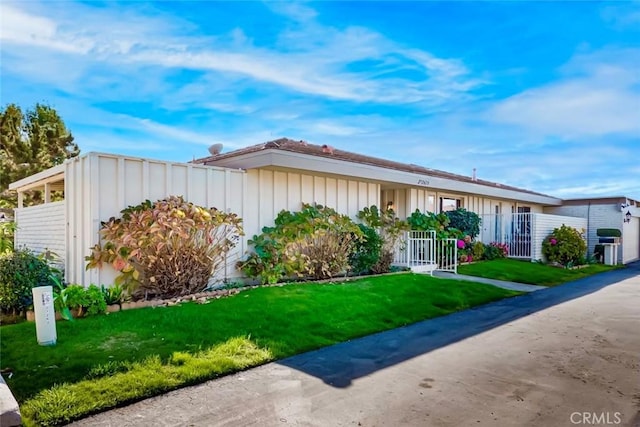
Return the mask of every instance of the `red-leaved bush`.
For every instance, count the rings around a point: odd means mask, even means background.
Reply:
[[[237,215],[220,211],[215,208],[204,208],[185,201],[182,197],[172,196],[152,203],[148,200],[141,204],[123,210],[121,218],[113,218],[103,223],[100,232],[103,243],[93,246],[91,255],[87,257],[87,268],[100,268],[105,263],[111,264],[120,274],[116,279],[116,284],[124,284],[135,297],[172,297],[201,291],[207,287],[210,279],[225,265],[227,254],[236,244],[243,232],[240,219]]]

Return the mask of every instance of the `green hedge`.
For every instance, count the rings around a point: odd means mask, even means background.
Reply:
[[[621,231],[619,229],[609,228],[599,228],[596,233],[598,237],[621,237],[622,235]]]

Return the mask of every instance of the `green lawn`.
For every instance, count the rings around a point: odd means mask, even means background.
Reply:
[[[476,276],[493,279],[545,286],[553,286],[617,268],[600,264],[594,264],[587,267],[573,270],[555,267],[523,260],[507,259],[498,259],[489,261],[482,261],[471,264],[467,264],[458,266],[458,274]]]
[[[182,306],[131,310],[69,322],[57,322],[58,345],[50,347],[37,346],[33,322],[0,327],[0,368],[11,368],[13,375],[7,382],[19,401],[25,404],[23,414],[41,424],[54,424],[188,384],[202,381],[229,372],[362,336],[439,316],[514,295],[518,293],[480,284],[433,278],[427,275],[400,274],[360,279],[342,284],[307,284],[257,288],[204,305],[189,303]],[[73,384],[52,389],[53,384]],[[83,406],[77,402],[100,402]],[[73,408],[70,412],[52,406]]]

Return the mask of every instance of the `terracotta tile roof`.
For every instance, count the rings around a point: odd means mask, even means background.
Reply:
[[[548,197],[552,196],[528,190],[479,179],[474,180],[470,177],[424,167],[418,165],[402,163],[364,155],[337,149],[327,145],[315,145],[302,140],[297,141],[286,138],[279,139],[208,157],[194,160],[194,163],[213,165],[218,161],[268,149],[274,149],[340,160],[408,172],[443,178],[520,192]]]

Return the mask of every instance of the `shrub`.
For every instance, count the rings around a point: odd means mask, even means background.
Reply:
[[[498,253],[498,257],[501,258],[505,258],[508,256],[509,252],[509,246],[505,243],[496,242],[492,242],[491,241],[490,246],[497,248],[499,252]]]
[[[485,245],[485,250],[483,256],[483,258],[487,260],[491,260],[496,259],[500,257],[500,252],[498,248],[488,245],[486,247]]]
[[[423,213],[416,209],[407,220],[408,223],[411,230],[422,231],[430,231],[432,230],[436,232],[438,238],[448,238],[447,228],[449,227],[450,220],[444,213],[436,214],[431,212]]]
[[[507,244],[503,243],[495,242],[491,242],[489,245],[485,245],[483,257],[487,260],[491,260],[495,259],[504,258],[508,256],[508,248]]]
[[[301,270],[296,272],[299,276],[308,276],[314,279],[323,279],[330,278],[342,272],[346,272],[350,268],[349,263],[349,257],[353,250],[353,244],[352,235],[342,235],[334,230],[320,229],[300,239],[296,239],[287,246],[286,251],[288,257],[299,258],[303,267]]]
[[[292,271],[296,269],[290,264],[292,261],[285,258],[285,244],[284,239],[273,231],[263,228],[263,233],[260,235],[255,235],[249,240],[249,244],[253,245],[254,252],[249,254],[246,260],[237,262],[237,268],[250,278],[258,279],[263,284],[272,284],[276,283],[288,274],[293,274]]]
[[[463,239],[466,237],[465,233],[452,225],[450,218],[444,213],[436,214],[431,212],[423,213],[416,209],[407,220],[411,230],[422,231],[428,231],[432,230],[436,232],[436,237],[440,239],[452,238]]]
[[[396,217],[394,211],[390,209],[381,212],[375,205],[366,207],[357,214],[357,218],[364,222],[367,226],[376,229],[382,241],[382,245],[378,262],[371,267],[371,271],[377,274],[389,272],[392,264],[396,247],[402,234],[410,229],[409,225],[407,221],[403,221]]]
[[[469,235],[473,239],[479,234],[481,219],[479,215],[463,208],[459,208],[452,211],[448,211],[444,213],[449,220],[448,229],[454,228],[461,231],[463,235]]]
[[[38,286],[54,285],[50,277],[53,271],[43,258],[35,255],[30,251],[26,249],[0,255],[0,307],[3,311],[16,313],[21,312],[30,307],[33,303],[32,288]]]
[[[80,285],[72,284],[65,287],[57,293],[54,303],[55,309],[62,314],[64,318],[71,320],[71,316],[64,316],[66,309],[75,310],[78,316],[104,314],[106,311],[107,304],[101,288],[93,284],[86,288]]]
[[[82,312],[82,308],[89,304],[85,289],[82,285],[72,284],[64,288],[61,293],[64,297],[58,305],[58,310],[61,311],[64,305],[65,306],[72,310],[77,310],[81,316]]]
[[[377,263],[372,266],[371,271],[375,274],[389,273],[392,269],[391,266],[393,262],[394,257],[394,253],[390,251],[385,251],[381,253],[381,254],[379,259]]]
[[[558,263],[566,266],[578,264],[585,255],[587,248],[586,243],[581,233],[574,228],[564,225],[559,228],[554,229],[553,233],[546,237],[542,245],[542,252],[548,261]]]
[[[353,251],[357,241],[362,238],[362,230],[347,216],[339,214],[333,209],[319,205],[303,204],[301,212],[281,211],[276,218],[274,227],[264,227],[262,235],[256,235],[249,242],[255,249],[245,260],[238,263],[238,267],[249,277],[258,279],[263,283],[274,283],[286,277],[295,276],[301,277],[308,276],[315,279],[322,279],[332,277],[349,269],[349,257]]]
[[[17,227],[16,226],[15,222],[11,221],[6,222],[0,222],[0,254],[8,253],[13,251],[14,241],[14,234]]]
[[[622,235],[621,231],[619,229],[611,228],[600,228],[596,230],[596,233],[598,237],[621,237]]]
[[[458,261],[462,263],[468,262],[472,262],[474,260],[473,251],[473,244],[471,236],[468,235],[463,238],[457,240],[456,245],[458,250],[457,253],[458,257]]]
[[[104,296],[101,289],[97,286],[92,284],[87,288],[85,289],[86,299],[86,305],[83,305],[83,308],[87,315],[92,316],[90,315],[105,314],[107,306]]]
[[[225,213],[214,208],[204,208],[185,201],[181,197],[172,196],[152,203],[148,200],[137,206],[131,206],[121,212],[121,218],[112,218],[103,224],[100,233],[104,243],[96,245],[87,259],[87,268],[99,268],[105,263],[110,263],[120,274],[116,279],[116,284],[123,285],[132,290],[137,289],[137,296],[171,297],[199,292],[207,287],[210,279],[224,267],[227,253],[235,246],[242,232],[241,221],[235,214]]]
[[[109,305],[120,304],[126,300],[126,294],[124,288],[119,285],[115,284],[106,288],[103,284],[101,287],[101,291],[103,295],[106,304]]]
[[[475,242],[472,247],[472,255],[474,260],[478,261],[484,258],[485,246],[482,242]]]
[[[363,238],[357,241],[351,254],[349,260],[352,271],[358,274],[369,273],[375,265],[380,261],[381,251],[382,253],[383,240],[375,229],[363,224],[358,225],[363,234]]]

